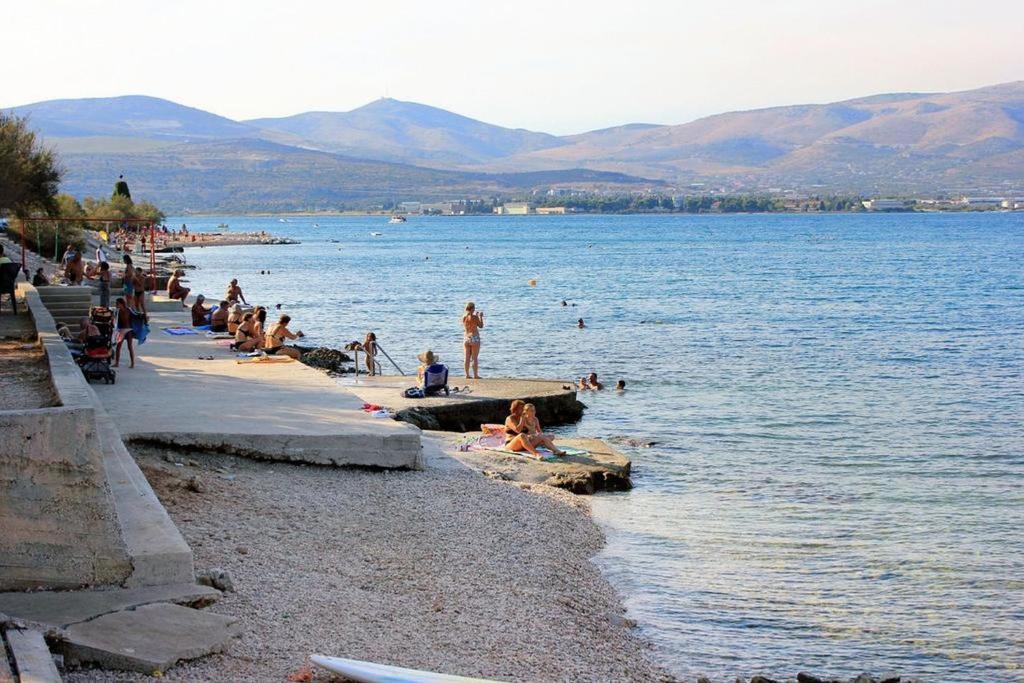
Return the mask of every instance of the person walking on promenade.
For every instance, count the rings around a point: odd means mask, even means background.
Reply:
[[[481,342],[480,329],[484,327],[484,315],[482,311],[476,311],[475,302],[468,302],[465,307],[462,323],[464,328],[464,341],[465,359],[464,366],[466,379],[470,378],[470,368],[472,367],[473,379],[480,379],[478,367]]]

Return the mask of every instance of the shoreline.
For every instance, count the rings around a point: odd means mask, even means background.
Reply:
[[[562,490],[491,480],[462,464],[438,435],[424,434],[425,471],[382,472],[251,461],[239,457],[135,445],[131,450],[194,552],[198,570],[220,567],[230,572],[237,590],[207,609],[240,619],[243,634],[221,654],[183,663],[163,674],[167,680],[280,680],[304,667],[310,654],[336,655],[454,674],[509,680],[615,680],[671,682],[679,680],[656,662],[652,645],[637,634],[625,614],[622,599],[593,560],[607,542],[586,501]],[[150,677],[126,672],[78,670],[67,673],[67,681],[141,681]],[[319,671],[315,680],[329,680]]]

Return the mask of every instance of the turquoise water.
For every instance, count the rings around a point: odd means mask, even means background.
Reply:
[[[414,354],[429,346],[454,367],[461,367],[460,311],[470,298],[486,313],[481,374],[572,378],[594,369],[607,382],[626,378],[628,392],[583,396],[590,409],[575,430],[588,435],[655,440],[653,448],[623,448],[635,461],[634,491],[594,498],[594,514],[608,532],[608,546],[598,560],[668,667],[684,676],[793,675],[800,669],[835,675],[893,671],[934,681],[1024,681],[1024,214],[906,215],[809,215],[415,218],[401,226],[380,218],[184,219],[195,230],[225,222],[234,230],[264,229],[303,240],[301,245],[189,250],[197,289],[218,295],[229,277],[237,274],[249,298],[283,306],[316,343],[338,345],[372,330],[405,371],[415,368]]]

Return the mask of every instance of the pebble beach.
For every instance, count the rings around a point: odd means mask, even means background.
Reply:
[[[225,653],[182,664],[164,673],[166,681],[279,681],[302,670],[311,654],[334,655],[461,675],[512,681],[676,681],[654,663],[650,647],[635,635],[618,597],[591,560],[605,542],[601,530],[590,520],[587,502],[569,493],[543,486],[532,487],[485,478],[443,453],[439,442],[425,438],[427,470],[419,472],[381,472],[259,462],[236,457],[135,446],[132,452],[194,552],[197,572],[212,568],[228,570],[236,589],[207,609],[239,619],[242,634]],[[68,681],[132,681],[150,678],[139,674],[83,670],[69,673]],[[315,680],[332,680],[323,672],[314,672]]]

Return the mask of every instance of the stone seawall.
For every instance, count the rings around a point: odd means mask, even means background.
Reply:
[[[0,590],[41,586],[56,587],[119,583],[129,576],[131,568],[125,547],[121,542],[114,508],[106,482],[95,426],[95,415],[90,408],[56,408],[0,412],[0,491]]]
[[[57,588],[120,583],[129,577],[133,568],[120,534],[117,516],[108,484],[96,424],[96,413],[86,399],[89,392],[81,373],[60,338],[46,330],[54,327],[53,319],[40,302],[34,289],[22,288],[48,362],[55,395],[61,406],[29,410],[0,411],[0,529],[0,590],[39,587]]]
[[[129,455],[109,417],[55,330],[55,322],[34,288],[21,282],[18,292],[24,296],[48,364],[58,407],[0,411],[0,583],[0,590],[32,588],[60,588],[114,584],[145,585],[173,581],[188,582],[193,580],[192,554]]]

